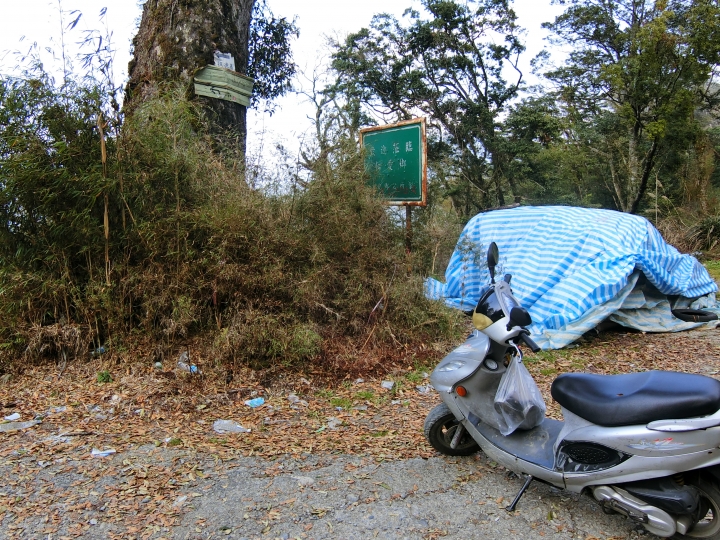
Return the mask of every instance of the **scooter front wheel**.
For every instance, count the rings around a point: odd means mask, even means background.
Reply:
[[[460,423],[445,404],[441,403],[432,409],[425,420],[424,427],[424,432],[425,436],[429,442],[435,449],[444,454],[452,456],[465,456],[470,455],[478,451],[479,446],[466,430],[462,435],[455,448],[451,448],[451,443]]]

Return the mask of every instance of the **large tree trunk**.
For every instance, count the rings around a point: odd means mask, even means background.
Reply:
[[[159,83],[174,81],[186,82],[189,86],[195,71],[206,65],[214,63],[214,50],[229,53],[234,57],[236,71],[246,75],[248,63],[248,39],[254,0],[146,0],[138,33],[133,41],[134,57],[129,65],[124,107],[126,114],[131,114],[135,107],[150,96]],[[246,143],[246,108],[236,103],[213,98],[196,97],[210,113],[214,133],[223,133],[231,130],[236,133],[243,156]]]

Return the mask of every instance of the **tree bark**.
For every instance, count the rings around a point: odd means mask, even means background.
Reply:
[[[645,159],[645,162],[641,179],[638,189],[629,211],[632,214],[636,214],[638,211],[641,203],[646,191],[649,178],[655,163],[655,158],[658,148],[658,144],[657,140],[653,140],[652,146]]]
[[[153,95],[164,82],[181,82],[190,85],[195,72],[206,65],[214,63],[213,54],[217,50],[234,56],[236,72],[247,74],[249,29],[255,0],[148,0],[144,5],[139,31],[133,41],[134,55],[128,67],[129,80],[126,87],[124,109],[126,114],[131,114],[138,105]],[[246,137],[246,108],[236,103],[213,98],[197,97],[210,116],[213,133],[219,134],[231,131],[237,136],[240,151],[245,155]]]

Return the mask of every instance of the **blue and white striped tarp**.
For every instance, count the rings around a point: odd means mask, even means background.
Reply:
[[[486,260],[487,247],[494,241],[500,249],[499,276],[511,272],[513,293],[531,315],[534,324],[530,327],[533,339],[544,349],[562,348],[607,318],[627,326],[646,331],[678,331],[703,325],[681,321],[670,314],[670,307],[689,306],[706,308],[720,313],[715,297],[717,286],[706,270],[694,257],[681,254],[666,242],[652,224],[644,218],[614,211],[569,207],[521,207],[480,214],[471,219],[463,231],[447,268],[444,284],[430,278],[425,282],[426,296],[444,300],[447,305],[467,311],[475,307],[481,291],[489,282]]]

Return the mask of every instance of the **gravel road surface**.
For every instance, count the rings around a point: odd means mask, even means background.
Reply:
[[[271,461],[246,456],[222,462],[192,452],[147,446],[105,458],[45,464],[22,459],[0,465],[5,481],[2,496],[18,505],[17,512],[10,506],[0,524],[0,536],[8,538],[157,538],[202,539],[212,538],[285,539],[385,538],[390,539],[472,538],[495,539],[536,538],[585,539],[656,538],[640,531],[622,516],[606,516],[592,500],[559,491],[539,483],[532,484],[513,515],[503,510],[523,483],[520,479],[479,454],[464,458],[437,457],[378,462],[377,458],[341,455],[285,457]],[[155,469],[182,471],[167,480],[177,488],[164,501],[141,497],[143,473]],[[157,510],[137,526],[128,526],[135,516],[148,514],[141,506],[155,504]],[[127,503],[108,503],[110,491],[125,490]],[[43,509],[42,496],[52,491],[55,502]],[[36,507],[28,513],[20,509]]]

